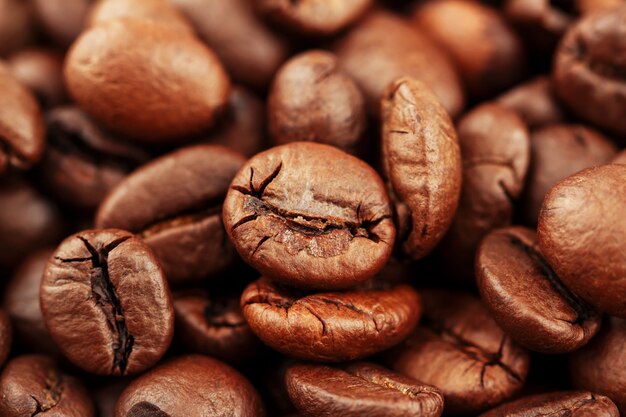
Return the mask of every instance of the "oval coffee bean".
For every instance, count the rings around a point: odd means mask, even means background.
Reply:
[[[532,350],[547,353],[561,353],[573,351],[584,345],[596,334],[600,327],[601,316],[592,310],[577,296],[567,289],[543,257],[537,246],[536,235],[532,230],[520,227],[511,227],[497,230],[486,236],[480,245],[476,258],[476,278],[483,302],[498,324],[519,343]]]
[[[86,26],[92,26],[112,20],[124,18],[143,18],[170,25],[172,27],[193,35],[193,30],[190,24],[168,0],[134,0],[130,2],[126,0],[98,0],[90,9],[87,19]]]
[[[307,295],[272,284],[269,280],[262,278],[248,286],[240,298],[244,316],[257,336],[269,346],[287,355],[309,360],[334,362],[358,359],[377,353],[397,344],[407,337],[419,320],[421,313],[421,301],[419,295],[411,287],[404,285],[389,287],[353,289],[343,292],[316,293]]]
[[[364,94],[369,112],[373,114],[379,114],[381,101],[384,91],[392,81],[405,76],[418,79],[429,86],[452,117],[459,114],[464,104],[463,90],[453,65],[447,56],[431,41],[426,36],[400,17],[388,12],[378,10],[371,13],[360,23],[334,45],[333,51],[338,57],[341,67],[353,78]]]
[[[143,166],[124,179],[101,204],[95,222],[97,228],[120,228],[138,234],[152,248],[159,259],[171,284],[203,279],[214,275],[230,266],[235,255],[224,231],[221,218],[221,206],[231,180],[244,161],[242,156],[223,147],[215,145],[198,145],[182,148],[163,156]]]
[[[199,355],[188,355],[173,359],[137,378],[123,391],[116,405],[115,417],[181,417],[185,416],[222,417],[230,416],[247,417],[262,417],[266,416],[261,399],[253,387],[245,378],[232,368],[214,359]]]
[[[626,317],[626,302],[623,295],[626,291],[626,252],[623,247],[626,240],[626,223],[624,219],[624,209],[626,202],[626,165],[614,164],[587,169],[560,182],[546,195],[540,214],[538,228],[538,242],[542,253],[566,286],[599,310],[612,315]]]
[[[69,91],[76,102],[88,113],[110,130],[147,144],[171,143],[210,127],[227,102],[231,84],[226,73],[216,55],[191,35],[163,23],[143,19],[120,19],[97,25],[85,31],[73,45],[66,58],[65,67],[65,78]]]
[[[261,13],[274,22],[287,28],[299,33],[318,36],[331,35],[347,27],[364,14],[372,4],[373,0],[346,0],[339,2],[332,0],[309,0],[305,1],[273,0],[255,0],[254,4]]]
[[[571,417],[619,417],[619,413],[614,403],[607,397],[594,394],[589,392],[577,391],[571,392],[560,392],[534,395],[504,404],[481,415],[480,417],[562,417],[566,416]]]
[[[125,231],[110,229],[83,231],[64,240],[51,257],[42,279],[40,293],[40,302],[44,321],[52,337],[63,353],[71,362],[89,372],[102,375],[121,375],[138,373],[154,365],[166,351],[172,339],[174,321],[172,301],[164,274],[154,254],[141,239]]]
[[[285,379],[290,398],[294,404],[304,416],[317,417],[329,416],[356,417],[403,417],[408,416],[437,417],[442,414],[444,402],[443,395],[434,387],[390,371],[378,365],[363,362],[349,365],[343,368],[337,368],[321,365],[295,364],[288,368]]]
[[[353,80],[338,67],[337,58],[331,53],[319,50],[311,50],[293,57],[282,66],[274,79],[268,99],[269,130],[274,141],[279,144],[297,141],[313,141],[333,145],[349,151],[362,136],[366,126],[366,117],[363,96]]]
[[[62,373],[51,358],[43,355],[24,355],[13,358],[8,363],[0,375],[0,414],[4,417],[21,417],[42,415],[69,417],[95,417],[95,411],[91,400],[82,382],[71,376]]]
[[[13,55],[7,60],[7,64],[11,70],[16,79],[31,90],[43,108],[50,108],[61,104],[66,101],[66,96],[62,73],[63,69],[63,56],[52,50],[32,48],[34,49],[25,49]]]
[[[452,121],[439,101],[427,87],[419,81],[409,78],[400,78],[389,85],[383,96],[381,103],[382,125],[382,163],[391,194],[394,198],[399,226],[399,237],[403,251],[413,259],[419,259],[425,256],[434,248],[444,235],[451,223],[457,208],[461,189],[461,156],[456,133]]]
[[[347,288],[370,279],[382,268],[390,257],[396,232],[391,217],[390,203],[381,179],[369,165],[331,146],[308,142],[293,142],[258,154],[244,164],[232,182],[224,203],[223,217],[226,230],[242,258],[261,273],[286,284],[304,288],[327,289]]]
[[[446,412],[452,415],[472,415],[498,404],[514,396],[523,386],[529,367],[529,356],[527,351],[517,345],[498,327],[479,300],[464,294],[439,291],[426,291],[423,297],[425,305],[423,325],[418,326],[413,335],[402,344],[388,354],[388,361],[396,371],[428,384],[436,386],[444,395]]]
[[[580,117],[603,128],[622,134],[626,134],[626,83],[623,78],[623,63],[620,58],[626,51],[626,46],[623,41],[623,22],[626,17],[626,5],[617,8],[590,14],[582,18],[568,30],[557,51],[553,71],[553,78],[556,91],[562,100]]]

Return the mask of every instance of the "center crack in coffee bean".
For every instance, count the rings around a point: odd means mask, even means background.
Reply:
[[[31,398],[36,402],[36,409],[29,417],[33,417],[41,413],[46,412],[54,408],[60,401],[62,393],[63,393],[62,376],[53,371],[48,373],[45,382],[44,390],[45,399],[43,403],[31,394]]]
[[[223,299],[218,299],[215,301],[210,303],[204,310],[204,317],[206,321],[210,326],[222,328],[235,328],[247,325],[247,322],[243,318],[239,320],[231,320],[228,315],[228,302]]]
[[[162,411],[159,407],[148,402],[143,401],[136,404],[132,407],[126,415],[126,417],[170,417],[170,415]]]

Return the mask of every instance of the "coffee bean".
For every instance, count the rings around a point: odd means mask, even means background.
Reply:
[[[364,20],[335,44],[332,51],[338,56],[340,65],[356,82],[363,92],[370,113],[378,115],[380,108],[380,100],[389,84],[400,77],[406,76],[418,79],[430,87],[452,117],[459,115],[464,103],[463,91],[453,65],[446,55],[422,33],[399,17],[391,13],[383,11],[375,11],[367,16]]]
[[[522,388],[528,371],[529,363],[529,354],[500,329],[480,302],[471,296],[458,293],[438,291],[425,291],[423,297],[425,305],[423,324],[417,327],[414,334],[402,344],[388,354],[387,359],[393,369],[403,374],[437,387],[444,394],[446,414],[454,415],[475,414],[509,399]]]
[[[377,353],[397,344],[407,337],[417,323],[421,314],[421,301],[419,296],[411,287],[404,285],[354,289],[343,292],[332,292],[304,294],[273,284],[265,277],[248,286],[242,295],[241,302],[243,313],[251,328],[262,341],[274,349],[291,356],[309,360],[333,362],[358,359]]]
[[[36,18],[40,26],[49,38],[59,46],[65,48],[69,46],[78,36],[83,28],[87,12],[90,6],[90,0],[32,0],[33,7]]]
[[[626,50],[622,42],[623,20],[626,15],[626,5],[621,7],[587,15],[569,29],[556,53],[553,74],[555,89],[561,99],[580,117],[603,128],[622,134],[626,134],[626,86],[622,80],[624,73],[620,57]]]
[[[144,19],[120,19],[95,26],[85,31],[75,43],[67,56],[65,66],[65,79],[71,95],[83,109],[110,130],[130,137],[140,142],[153,144],[179,141],[182,137],[198,133],[214,124],[216,117],[227,102],[230,89],[228,76],[214,53],[189,34],[176,29],[167,24]],[[133,91],[123,95],[122,91]]]
[[[562,353],[576,350],[587,343],[599,330],[601,317],[575,294],[568,290],[546,261],[538,248],[534,231],[520,227],[510,227],[497,230],[489,234],[482,242],[476,255],[476,277],[482,300],[496,322],[519,343],[532,350],[547,353]]]
[[[119,228],[139,234],[154,251],[163,266],[168,279],[172,284],[197,280],[213,276],[227,268],[233,262],[235,253],[227,238],[220,218],[222,202],[233,177],[244,161],[242,156],[223,147],[214,145],[198,145],[182,148],[153,161],[134,172],[118,185],[103,202],[98,211],[95,222],[97,228]]]
[[[598,417],[619,417],[619,413],[614,403],[607,397],[588,392],[578,391],[571,392],[560,392],[545,394],[541,394],[523,398],[497,407],[488,412],[481,415],[480,417],[534,417],[538,416],[553,417],[560,417],[564,416],[579,417],[591,416]]]
[[[390,204],[381,179],[373,169],[363,162],[331,146],[307,142],[295,142],[260,153],[244,164],[232,182],[224,203],[223,218],[226,231],[242,258],[261,273],[287,284],[305,288],[330,289],[348,288],[369,279],[382,268],[390,256],[395,235]]]
[[[44,321],[52,337],[65,356],[74,364],[90,372],[103,375],[121,375],[138,373],[154,365],[166,351],[172,339],[174,320],[172,301],[164,274],[155,256],[142,240],[126,231],[110,229],[83,231],[64,240],[51,258],[42,278],[40,293],[40,302]]]
[[[7,64],[16,79],[31,90],[43,108],[53,107],[61,104],[66,101],[66,95],[63,82],[62,69],[62,56],[55,51],[46,49],[25,49],[13,55],[7,60]]]
[[[626,252],[623,244],[626,240],[626,223],[623,216],[626,199],[626,165],[614,164],[587,169],[560,182],[546,195],[540,214],[538,228],[538,242],[542,253],[566,286],[599,310],[614,315],[626,317],[626,306],[623,295],[626,290],[623,278],[626,274]]]
[[[425,417],[437,417],[441,415],[444,401],[441,393],[434,387],[390,371],[378,365],[363,362],[337,368],[320,365],[294,364],[288,368],[285,379],[290,398],[303,415],[313,417],[330,416],[359,417],[363,416],[374,417],[416,416]]]
[[[33,40],[34,34],[34,20],[31,3],[20,0],[0,0],[0,56],[4,56],[9,54],[22,48]]]
[[[214,359],[199,355],[189,355],[173,359],[134,380],[124,391],[117,402],[115,417],[167,417],[190,416],[208,416],[223,417],[230,416],[253,417],[265,417],[265,412],[260,397],[250,383],[234,369]]]
[[[86,26],[92,26],[112,20],[127,18],[143,18],[163,23],[187,33],[193,34],[193,29],[189,23],[168,0],[135,0],[131,2],[124,0],[98,0],[90,9],[86,21]]]
[[[44,415],[70,417],[95,417],[95,412],[92,402],[81,381],[71,376],[63,374],[51,358],[43,355],[24,355],[13,358],[8,363],[0,375],[0,414],[4,417],[18,417]]]
[[[454,127],[444,108],[428,87],[416,80],[409,78],[400,78],[389,85],[383,96],[381,103],[382,125],[382,163],[389,188],[395,202],[400,241],[403,251],[413,259],[419,259],[427,255],[441,239],[450,225],[458,205],[461,186],[461,170],[459,145]]]
[[[353,148],[362,136],[366,126],[366,119],[363,96],[353,80],[338,67],[337,58],[331,53],[318,50],[312,50],[293,57],[282,66],[274,79],[268,99],[268,109],[269,129],[274,141],[279,144],[297,141],[313,141],[333,145],[346,150]]]

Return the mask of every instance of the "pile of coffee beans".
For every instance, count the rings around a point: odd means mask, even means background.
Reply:
[[[626,0],[0,0],[0,417],[613,417],[626,416]]]

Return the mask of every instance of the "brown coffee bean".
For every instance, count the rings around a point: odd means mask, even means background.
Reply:
[[[242,156],[223,147],[215,145],[197,145],[179,149],[145,165],[124,179],[102,203],[97,213],[95,223],[97,228],[119,228],[139,234],[154,251],[163,267],[169,282],[176,283],[195,281],[213,276],[229,267],[234,259],[235,253],[227,238],[221,219],[221,206],[231,180],[244,161]]]
[[[199,355],[189,355],[174,359],[137,378],[124,390],[117,403],[115,417],[149,417],[207,416],[224,417],[229,416],[252,417],[262,417],[266,416],[261,399],[251,384],[234,369],[214,359]]]
[[[459,140],[463,162],[463,184],[458,211],[446,236],[438,249],[438,255],[444,262],[444,268],[457,277],[472,281],[474,277],[474,260],[476,249],[482,238],[490,231],[510,224],[513,214],[514,202],[521,194],[529,162],[530,146],[529,134],[523,121],[512,111],[497,104],[488,103],[479,106],[464,116],[460,121],[458,127]]]
[[[51,358],[43,355],[24,355],[11,359],[0,375],[0,414],[4,417],[20,417],[42,415],[72,417],[95,417],[95,412],[92,402],[82,382],[71,376],[63,374]]]
[[[581,125],[565,124],[555,124],[538,129],[531,134],[531,163],[523,199],[524,215],[528,224],[535,225],[538,219],[540,209],[546,194],[555,184],[569,176],[587,168],[607,163],[616,153],[615,147],[608,138],[596,131]]]
[[[419,5],[413,14],[413,22],[451,55],[470,94],[476,97],[492,96],[521,79],[524,74],[525,58],[522,42],[499,13],[491,8],[472,1],[458,0],[432,0]]]
[[[340,415],[344,417],[396,417],[406,416],[437,417],[442,414],[444,402],[443,395],[434,387],[390,371],[378,365],[363,362],[346,366],[345,368],[336,368],[320,365],[295,364],[288,368],[285,379],[290,398],[299,411],[305,416],[316,417]]]
[[[396,371],[437,387],[444,394],[446,414],[454,415],[475,414],[510,398],[522,388],[528,371],[530,355],[499,328],[479,301],[470,296],[457,293],[437,291],[424,291],[425,317],[424,324],[417,327],[415,333],[396,349],[392,350],[388,355],[388,361]]]
[[[8,170],[16,169],[21,170],[27,170],[39,161],[43,153],[45,142],[45,131],[41,111],[34,96],[12,73],[9,67],[0,62],[0,84],[2,88],[2,94],[0,94],[0,176]]]
[[[603,128],[622,134],[626,134],[626,85],[622,78],[623,73],[621,57],[626,51],[626,46],[623,41],[623,21],[626,16],[626,5],[618,8],[587,15],[569,29],[556,53],[553,75],[555,89],[560,98],[580,117]]]
[[[526,397],[504,404],[481,415],[480,417],[560,417],[564,416],[573,417],[619,417],[619,413],[616,406],[608,397],[602,396],[588,392],[578,391],[561,392],[542,394]]]
[[[167,24],[189,34],[193,34],[193,29],[191,25],[175,7],[167,0],[135,0],[131,1],[123,0],[97,0],[90,9],[86,19],[86,26],[92,26],[112,20],[124,18],[143,18]]]
[[[33,49],[23,50],[13,55],[8,59],[7,64],[16,79],[31,90],[36,97],[43,108],[53,107],[61,104],[66,101],[66,95],[63,82],[62,69],[62,56],[53,50],[41,49]]]
[[[419,295],[411,287],[404,285],[355,289],[342,292],[317,293],[306,295],[273,284],[265,277],[248,286],[242,295],[241,302],[243,313],[253,331],[264,343],[284,354],[308,360],[333,362],[359,359],[377,353],[397,344],[407,337],[418,321],[421,314],[421,301]]]
[[[538,228],[538,240],[541,251],[549,263],[567,287],[601,311],[621,317],[626,317],[626,306],[623,295],[626,290],[626,252],[623,247],[626,240],[626,223],[623,218],[626,199],[626,165],[614,164],[587,169],[560,182],[546,195],[540,214]]]
[[[33,5],[36,18],[40,26],[47,35],[58,45],[65,48],[69,46],[78,36],[83,28],[88,10],[90,6],[90,0],[32,0]]]
[[[52,337],[66,357],[76,365],[90,372],[102,375],[119,375],[139,373],[155,364],[167,350],[173,336],[174,317],[171,297],[164,274],[155,256],[141,239],[125,231],[113,229],[83,231],[64,240],[51,258],[42,278],[40,293],[40,302],[44,321]]]
[[[463,90],[453,65],[446,55],[422,33],[398,16],[384,11],[377,11],[370,14],[358,25],[334,45],[333,50],[337,55],[341,66],[356,82],[363,92],[370,113],[378,115],[380,108],[380,101],[386,88],[395,80],[405,76],[418,79],[429,86],[452,117],[459,114],[464,104]]]
[[[94,26],[83,33],[67,55],[65,66],[65,79],[71,95],[83,109],[110,130],[130,137],[140,142],[153,144],[179,141],[183,137],[197,133],[211,126],[227,101],[230,89],[229,78],[215,54],[190,35],[167,24],[143,19],[120,19]]]
[[[372,4],[373,0],[346,0],[339,2],[332,0],[294,1],[284,0],[255,0],[254,4],[261,14],[280,25],[296,32],[309,35],[322,36],[332,35],[352,24],[366,12]]]
[[[395,203],[398,222],[399,236],[403,251],[413,259],[419,259],[427,255],[439,242],[449,227],[457,208],[461,189],[461,156],[456,133],[453,124],[444,108],[433,93],[422,82],[409,78],[400,78],[389,85],[383,96],[381,103],[382,125],[382,163],[389,188]]]
[[[218,55],[234,79],[247,85],[260,89],[266,88],[269,84],[278,68],[288,57],[290,47],[287,41],[271,31],[255,14],[249,0],[171,0],[192,23],[199,35]]]
[[[297,141],[313,141],[336,146],[345,150],[353,148],[362,136],[366,126],[366,116],[363,96],[353,80],[338,67],[337,58],[331,53],[319,50],[311,50],[293,57],[282,66],[274,79],[268,99],[268,109],[269,129],[274,141],[279,144]]]
[[[497,323],[519,343],[532,350],[547,353],[561,353],[573,351],[584,345],[596,334],[600,327],[601,316],[586,305],[579,297],[568,290],[546,261],[537,246],[536,235],[531,229],[520,227],[510,227],[497,230],[485,237],[478,250],[476,258],[476,278],[483,302]]]
[[[286,284],[304,288],[333,289],[348,288],[371,278],[381,269],[390,257],[395,235],[389,200],[382,181],[376,172],[364,162],[332,146],[308,142],[295,142],[262,152],[245,163],[233,180],[224,202],[223,217],[225,228],[235,247],[244,260],[261,273]]]
[[[2,366],[7,358],[10,352],[13,340],[13,330],[10,317],[5,310],[0,310],[0,366]]]
[[[626,341],[626,321],[614,317],[606,320],[598,336],[591,341],[591,343],[573,354],[570,360],[570,372],[572,381],[575,387],[586,389],[608,396],[616,403],[622,414],[626,413],[626,373],[623,365],[626,364],[626,352],[624,348]]]
[[[8,55],[18,50],[31,42],[34,34],[34,20],[31,2],[20,0],[0,0],[0,56]]]
[[[626,150],[624,150],[619,153],[612,159],[611,163],[616,164],[626,164]]]

